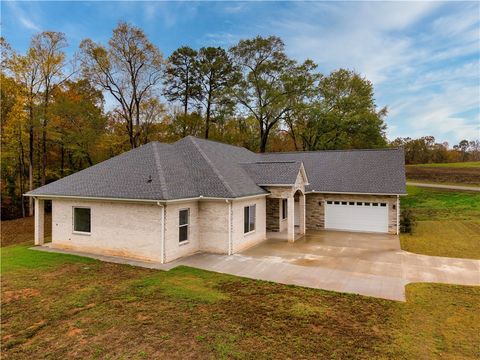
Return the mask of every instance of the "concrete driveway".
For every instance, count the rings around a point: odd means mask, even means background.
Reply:
[[[250,278],[321,289],[358,294],[394,300],[405,301],[405,285],[411,282],[433,282],[466,285],[480,285],[480,260],[474,260],[438,257],[414,254],[401,250],[398,236],[390,235],[324,231],[309,231],[307,235],[292,244],[283,239],[270,239],[241,253],[230,256],[224,255],[200,253],[165,264],[132,260],[118,257],[88,254],[80,252],[52,249],[48,245],[31,248],[41,251],[69,253],[106,261],[163,270],[168,270],[180,265],[190,266],[212,271]]]
[[[174,262],[172,266],[181,264],[224,273],[258,279],[322,289],[359,294],[401,301],[405,300],[405,285],[410,282],[434,282],[467,285],[480,285],[480,261],[418,255],[401,250],[398,236],[391,235],[322,231],[310,232],[304,237],[294,243],[276,239],[270,239],[241,253],[230,256],[207,254],[199,254]]]

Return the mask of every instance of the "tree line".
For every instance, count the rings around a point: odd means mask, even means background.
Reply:
[[[6,39],[1,38],[1,172],[2,218],[33,215],[32,201],[21,198],[23,193],[153,140],[173,142],[189,134],[245,147],[253,151],[270,151],[375,148],[389,146],[385,136],[387,108],[377,108],[372,82],[353,71],[343,68],[326,75],[320,73],[311,59],[300,63],[287,55],[283,41],[275,36],[244,39],[228,49],[210,46],[197,49],[182,45],[166,58],[140,28],[121,22],[113,31],[110,40],[104,44],[88,39],[82,41],[74,56],[66,56],[67,38],[62,32],[46,31],[34,35],[26,53],[19,53],[10,47]]]
[[[480,161],[480,140],[463,140],[456,144],[451,149],[447,142],[440,143],[436,142],[434,136],[425,136],[417,139],[408,138],[397,138],[390,143],[391,146],[398,147],[403,147],[405,152],[405,160],[406,164],[446,163],[473,161]]]

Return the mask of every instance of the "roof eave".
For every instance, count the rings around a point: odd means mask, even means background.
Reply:
[[[361,192],[341,191],[333,191],[313,190],[309,190],[311,191],[306,191],[305,194],[313,194],[311,193],[320,194],[343,194],[362,195],[366,195],[387,196],[404,196],[409,194],[405,192],[394,192],[390,193],[382,192]]]

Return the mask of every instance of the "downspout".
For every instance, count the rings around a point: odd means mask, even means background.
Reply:
[[[161,254],[160,260],[161,264],[165,264],[165,206],[159,202],[157,202],[157,204],[160,208],[161,212],[160,216],[161,220],[160,239],[160,256]]]
[[[228,255],[232,255],[233,250],[232,237],[232,201],[230,200],[226,200],[226,201],[228,204]]]
[[[397,212],[397,235],[399,235],[400,231],[399,232],[400,226],[400,204],[399,195],[397,195],[397,202],[396,206]]]

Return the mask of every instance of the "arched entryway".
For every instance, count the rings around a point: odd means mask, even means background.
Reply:
[[[298,234],[302,235],[305,234],[305,194],[298,188],[293,195],[293,223],[291,226],[289,221],[289,226],[288,233],[289,231],[288,241],[295,241],[295,235]],[[293,225],[293,230],[289,227],[292,226]]]

